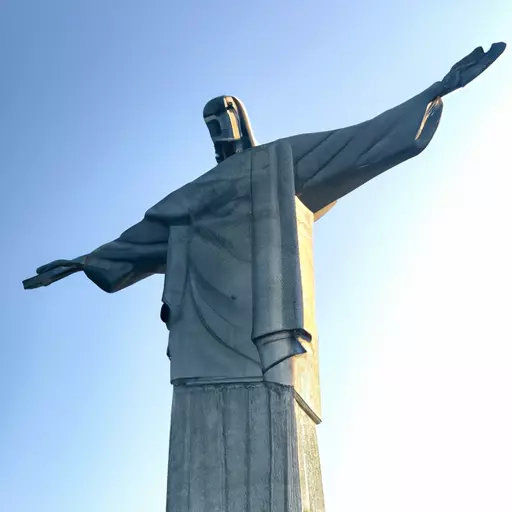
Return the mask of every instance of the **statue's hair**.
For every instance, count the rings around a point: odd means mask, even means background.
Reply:
[[[252,127],[247,111],[243,102],[238,98],[234,96],[231,96],[235,103],[236,103],[240,113],[243,129],[244,127],[246,131],[245,135],[248,136],[252,147],[258,146],[253,132]]]

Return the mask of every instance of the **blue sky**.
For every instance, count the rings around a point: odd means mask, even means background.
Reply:
[[[512,9],[507,0],[410,2],[405,0],[344,2],[331,0],[240,3],[199,1],[1,0],[0,5],[0,222],[3,245],[0,260],[2,270],[0,388],[0,509],[9,512],[158,512],[164,507],[171,393],[164,326],[158,319],[162,282],[157,276],[115,295],[106,295],[79,274],[42,291],[24,292],[20,282],[46,261],[85,254],[133,224],[161,197],[214,166],[213,149],[200,114],[205,101],[218,94],[235,94],[245,101],[259,143],[300,132],[326,130],[365,120],[406,99],[443,77],[452,64],[478,46],[511,38]],[[512,283],[510,239],[510,116],[512,112],[512,73],[510,49],[493,67],[466,89],[447,97],[441,125],[431,145],[421,156],[389,172],[345,198],[316,227],[317,308],[321,345],[321,369],[324,421],[319,430],[328,511],[509,511],[512,449],[510,291]]]

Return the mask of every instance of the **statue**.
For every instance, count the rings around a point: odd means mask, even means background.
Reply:
[[[442,97],[465,86],[488,68],[505,51],[505,43],[494,43],[487,53],[480,47],[453,66],[445,78],[405,102],[368,121],[349,127],[325,132],[296,135],[260,146],[256,144],[245,108],[238,98],[226,96],[209,101],[202,112],[214,144],[217,167],[172,193],[148,210],[143,219],[115,240],[73,260],[57,260],[37,269],[37,275],[23,282],[25,289],[47,286],[80,270],[103,291],[114,293],[154,274],[165,274],[161,316],[169,330],[168,356],[171,360],[171,381],[175,388],[173,402],[168,501],[168,510],[228,510],[229,503],[246,503],[229,510],[248,510],[251,493],[274,510],[305,510],[303,490],[294,491],[290,482],[302,482],[304,476],[291,467],[280,486],[233,483],[219,484],[216,491],[200,477],[189,472],[192,462],[175,447],[190,442],[196,425],[177,425],[185,420],[205,423],[199,409],[195,417],[189,410],[200,402],[203,415],[228,414],[240,398],[227,398],[244,388],[245,404],[254,404],[259,398],[248,396],[263,383],[269,383],[267,390],[282,407],[291,407],[289,395],[279,393],[293,384],[286,375],[286,363],[307,353],[314,335],[305,318],[304,272],[298,223],[303,218],[317,220],[342,197],[387,170],[423,152],[435,134],[443,108]],[[234,478],[247,464],[225,456],[224,473]],[[273,452],[261,465],[257,478],[267,483],[267,467],[278,452]],[[238,446],[244,450],[261,434],[261,427]],[[302,403],[317,424],[315,407]],[[188,467],[188,476],[174,477],[183,465]],[[324,510],[322,497],[313,510]],[[292,417],[290,430],[302,420]],[[293,443],[281,434],[282,444]],[[191,506],[191,494],[200,502]],[[267,497],[265,487],[273,489]]]

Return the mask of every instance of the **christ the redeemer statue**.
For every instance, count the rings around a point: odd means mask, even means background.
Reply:
[[[307,356],[315,332],[308,320],[304,262],[300,226],[320,217],[339,199],[385,171],[421,153],[431,141],[440,121],[444,96],[468,84],[494,62],[505,49],[505,43],[494,43],[488,53],[479,48],[453,66],[446,77],[407,101],[362,124],[330,131],[292,136],[257,147],[244,106],[237,98],[226,96],[209,101],[203,114],[216,149],[217,166],[197,179],[175,191],[147,211],[143,219],[114,240],[74,260],[58,260],[37,269],[37,276],[23,282],[26,289],[43,287],[80,270],[105,292],[116,292],[154,274],[165,274],[162,317],[170,330],[168,352],[171,362],[171,382],[176,386],[173,401],[168,511],[203,510],[306,510],[304,484],[304,471],[295,433],[301,420],[288,413],[291,401],[287,390],[294,387],[294,375],[289,382],[285,362]],[[319,422],[315,406],[302,396],[301,405]],[[319,511],[324,508],[320,497],[312,509]],[[266,384],[266,399],[257,393]]]

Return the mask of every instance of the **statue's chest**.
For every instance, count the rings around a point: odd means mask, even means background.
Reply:
[[[196,297],[214,303],[219,311],[225,311],[231,317],[242,309],[250,309],[252,288],[251,283],[251,200],[249,194],[238,197],[227,204],[223,204],[194,218],[190,225],[178,226],[171,226],[169,236],[169,250],[163,300],[172,308],[175,318],[182,304],[185,293],[195,293]]]

